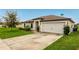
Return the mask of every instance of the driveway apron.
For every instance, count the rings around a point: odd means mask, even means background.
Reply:
[[[37,34],[26,35],[18,37],[11,38],[3,40],[4,43],[12,50],[39,50],[43,49],[49,45],[54,42],[61,37],[63,36],[61,35],[51,34],[39,33],[35,33]]]
[[[0,50],[10,50],[9,46],[7,46],[0,38]]]

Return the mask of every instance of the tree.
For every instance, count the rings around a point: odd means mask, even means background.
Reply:
[[[17,19],[17,13],[14,11],[7,11],[6,14],[6,16],[2,17],[5,19],[6,23],[5,24],[9,27],[11,28],[16,27],[17,22],[18,24]]]
[[[60,15],[63,16],[65,14],[61,13]]]

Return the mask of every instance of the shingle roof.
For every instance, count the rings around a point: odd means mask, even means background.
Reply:
[[[49,16],[43,16],[36,18],[32,19],[34,20],[41,19],[44,21],[45,21],[48,20],[46,21],[50,20],[55,21],[66,20],[70,20],[71,22],[75,22],[69,18],[65,17],[52,15],[47,15]]]
[[[64,17],[52,15],[47,15],[49,16],[43,16],[39,18],[43,18],[45,20],[50,20],[61,19],[67,19]]]

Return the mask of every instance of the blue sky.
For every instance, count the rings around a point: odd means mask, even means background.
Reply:
[[[21,20],[19,21],[23,21],[30,20],[30,19],[42,16],[51,15],[56,15],[60,16],[61,13],[63,13],[65,18],[66,17],[72,18],[72,20],[74,20],[77,24],[79,21],[79,9],[16,9],[18,17],[17,15],[17,17]],[[0,9],[0,18],[1,18],[7,13],[5,12],[9,9]],[[14,10],[14,9],[13,8],[13,10]]]

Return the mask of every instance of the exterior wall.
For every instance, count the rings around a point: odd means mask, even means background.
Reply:
[[[25,26],[31,26],[31,23],[25,23]]]
[[[36,31],[36,22],[38,21],[38,25],[40,26],[40,20],[38,18],[38,20],[34,20],[33,25],[33,29],[32,30]]]
[[[71,21],[68,21],[68,25],[70,28],[71,33],[73,31],[74,23],[70,22]]]
[[[31,29],[35,31],[36,30],[35,27],[36,29],[35,20],[33,23],[33,29]]]
[[[18,27],[24,28],[24,23],[18,25],[15,27],[17,27],[20,28]],[[31,26],[31,23],[25,23],[25,26]]]
[[[64,20],[66,21],[58,21],[61,22],[65,22],[65,26],[67,26],[67,24],[70,28],[70,32],[72,32],[73,28],[75,23],[72,22],[68,20]]]
[[[20,24],[15,26],[18,28],[20,27],[23,28],[24,28],[24,23]]]

